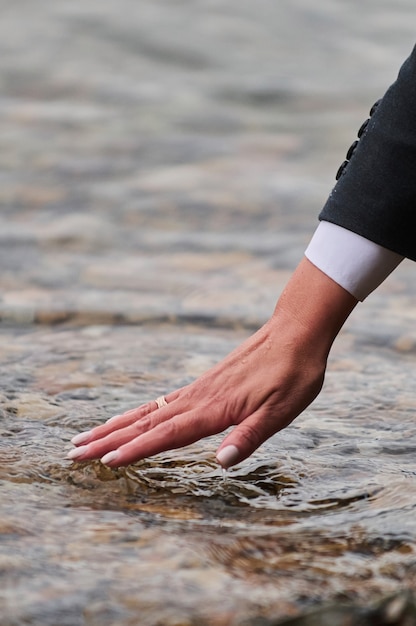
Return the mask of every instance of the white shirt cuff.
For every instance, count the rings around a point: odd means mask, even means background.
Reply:
[[[377,244],[347,229],[326,221],[321,221],[318,226],[305,252],[305,256],[319,269],[359,300],[362,301],[387,278],[390,273],[397,267],[404,257]]]

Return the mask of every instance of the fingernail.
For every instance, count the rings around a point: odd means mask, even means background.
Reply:
[[[119,458],[120,455],[118,451],[111,451],[101,458],[101,462],[104,464],[110,464],[112,463]]]
[[[219,463],[222,467],[227,468],[231,466],[236,462],[240,455],[240,451],[236,446],[232,445],[228,445],[221,449],[219,453],[217,454],[216,458]]]
[[[115,420],[120,417],[122,416],[120,415],[116,415],[112,417],[105,421],[107,422],[104,423],[109,423],[114,420]]]
[[[85,431],[75,436],[71,439],[71,443],[72,443],[77,446],[86,442],[90,438],[91,432],[92,431]]]
[[[84,445],[86,446],[81,446],[77,448],[70,450],[67,455],[67,458],[73,460],[78,458],[84,454],[87,450],[88,446]]]

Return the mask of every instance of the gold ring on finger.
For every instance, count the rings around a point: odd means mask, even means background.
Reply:
[[[157,406],[159,409],[168,404],[164,396],[160,396],[155,400],[157,405]]]

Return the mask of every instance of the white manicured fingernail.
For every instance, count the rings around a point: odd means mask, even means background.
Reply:
[[[118,459],[120,455],[118,451],[112,451],[108,453],[105,456],[101,458],[101,462],[104,464],[110,464],[117,460]]]
[[[118,418],[122,416],[120,415],[116,415],[112,417],[107,420],[106,419],[106,423],[108,423],[112,422],[112,421],[117,419]]]
[[[227,468],[231,466],[236,462],[240,455],[240,451],[236,446],[232,445],[228,445],[221,449],[219,453],[217,454],[216,458],[219,463],[222,467]]]
[[[77,446],[86,442],[90,438],[91,432],[92,431],[85,431],[75,436],[71,439],[71,443],[72,443]]]
[[[78,458],[84,454],[87,450],[88,446],[84,445],[86,446],[81,446],[72,450],[68,452],[67,457],[69,459],[73,460]]]

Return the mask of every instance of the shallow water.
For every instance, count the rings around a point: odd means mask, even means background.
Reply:
[[[309,2],[141,2],[88,0],[56,3],[2,3],[0,70],[1,201],[0,226],[0,602],[2,626],[30,625],[264,626],[330,603],[371,607],[390,594],[415,589],[416,411],[416,294],[414,265],[406,261],[352,316],[334,347],[323,393],[295,423],[265,444],[247,461],[223,475],[213,458],[221,436],[113,472],[97,463],[75,465],[64,458],[72,436],[124,410],[188,382],[217,361],[266,320],[283,285],[302,253],[336,170],[370,106],[390,82],[413,44],[414,2]]]

